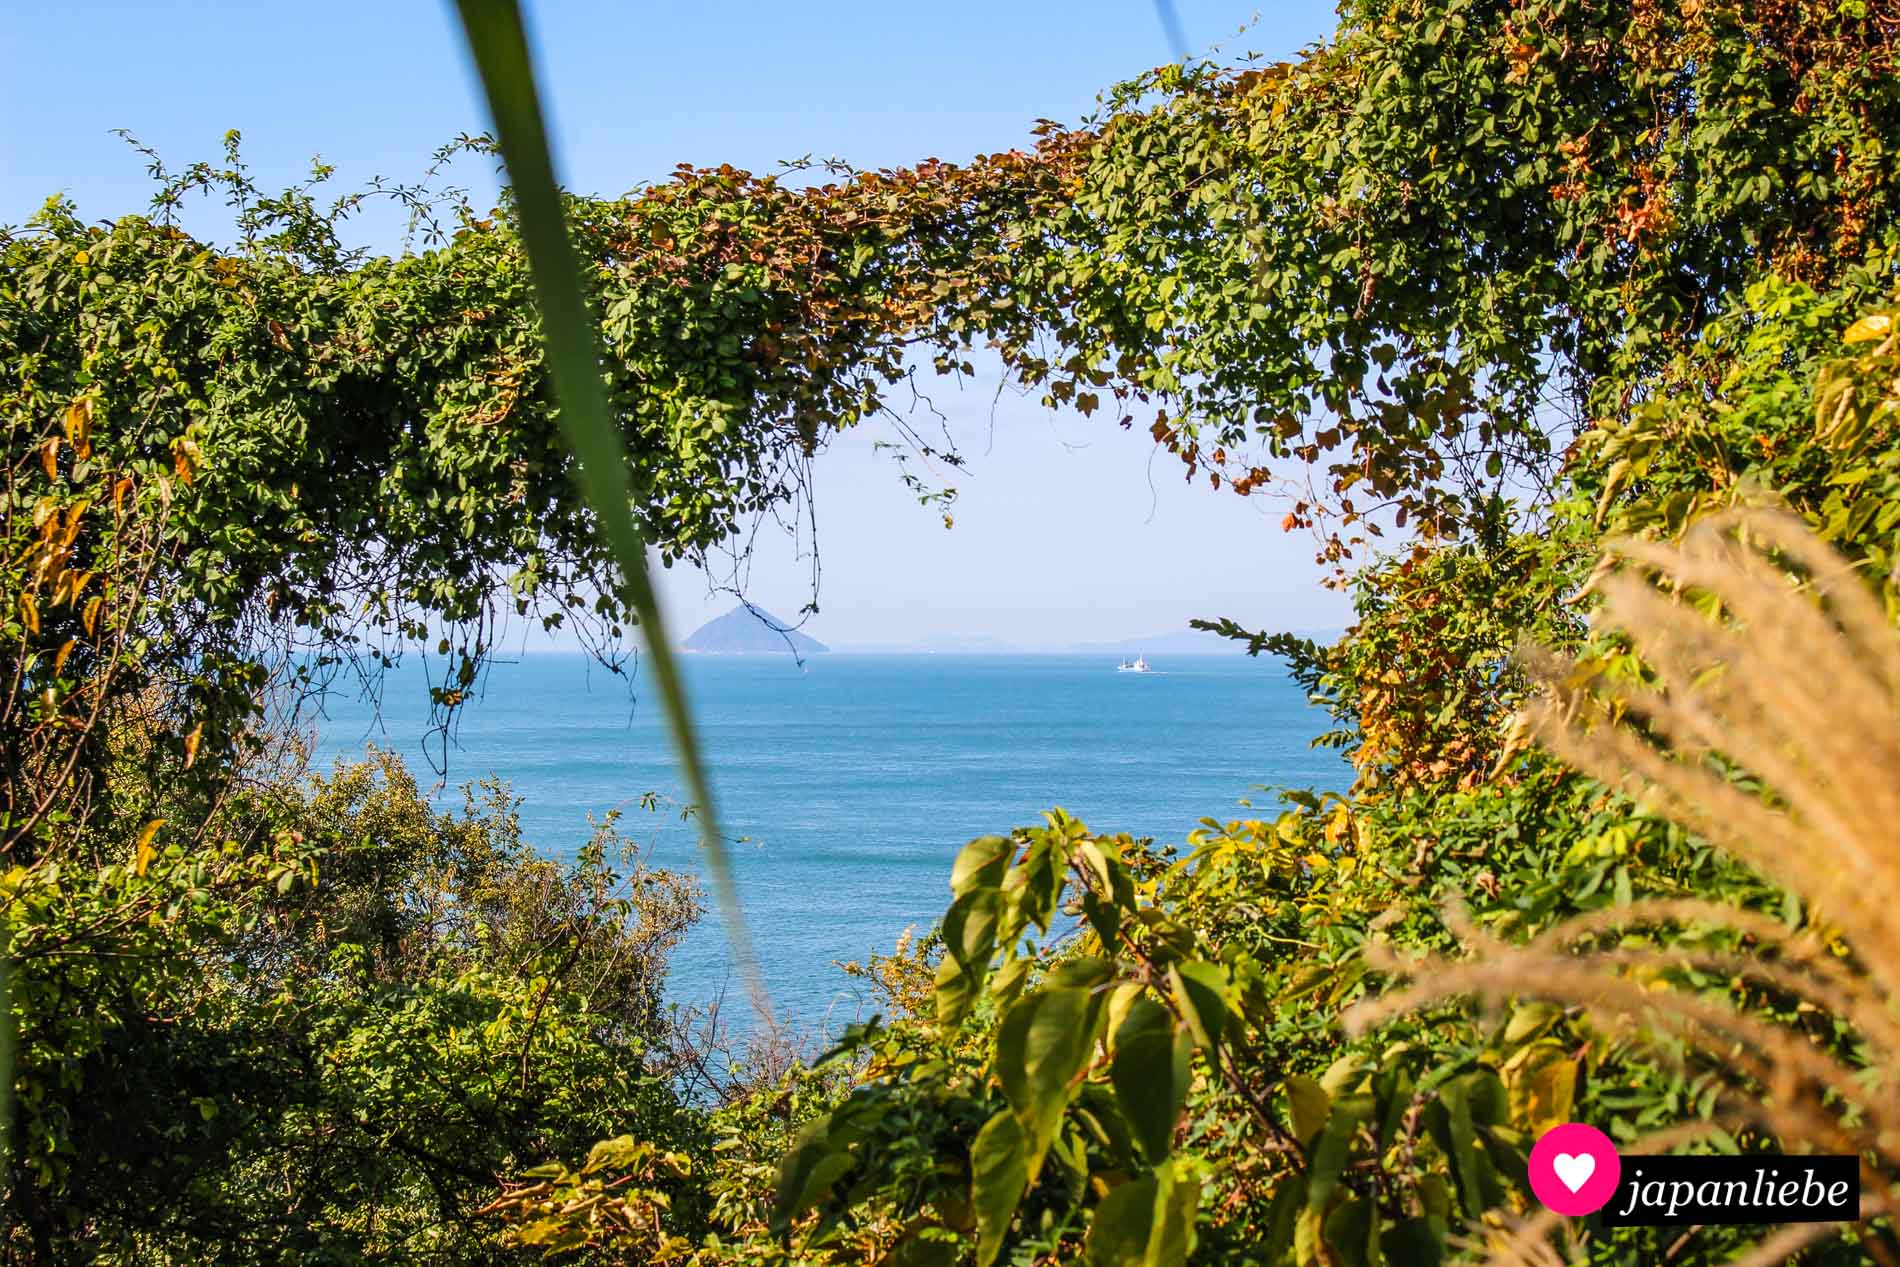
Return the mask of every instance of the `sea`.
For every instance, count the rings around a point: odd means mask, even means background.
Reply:
[[[867,1014],[872,1000],[838,965],[890,950],[905,931],[926,932],[948,906],[950,862],[969,838],[1042,822],[1043,812],[1059,806],[1099,833],[1122,832],[1178,843],[1202,820],[1276,815],[1281,788],[1343,789],[1349,772],[1336,752],[1310,746],[1329,723],[1276,661],[1233,655],[1158,657],[1150,674],[1118,673],[1114,657],[1071,655],[829,654],[798,661],[787,655],[682,657],[745,921],[776,1019],[807,1035],[831,1032]],[[584,654],[544,653],[488,665],[445,750],[429,719],[426,666],[412,658],[386,673],[375,698],[333,689],[316,722],[318,766],[362,755],[367,744],[397,751],[444,809],[461,806],[461,785],[493,775],[512,786],[526,840],[544,854],[570,857],[609,810],[655,866],[702,871],[695,825],[681,818],[684,794],[654,691],[639,669],[618,677]],[[722,1002],[728,1015],[745,1010],[746,993],[709,890],[707,915],[673,955],[668,997],[686,1007]]]

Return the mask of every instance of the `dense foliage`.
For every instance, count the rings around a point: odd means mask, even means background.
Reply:
[[[659,999],[666,955],[701,908],[691,880],[641,866],[609,824],[570,866],[543,861],[521,844],[512,802],[498,786],[470,792],[460,815],[434,812],[399,762],[386,755],[322,778],[274,772],[205,823],[214,854],[240,851],[239,825],[261,821],[321,864],[321,881],[291,870],[230,895],[211,883],[192,890],[181,863],[122,864],[76,882],[16,870],[16,995],[20,1032],[13,1253],[38,1261],[195,1259],[213,1245],[223,1261],[460,1262],[492,1245],[493,1233],[471,1214],[493,1197],[494,1179],[547,1153],[582,1148],[628,1119],[667,1139],[696,1135],[664,1070],[670,1033]],[[135,932],[100,927],[104,915],[145,926]]]
[[[1339,1012],[1385,988],[1370,946],[1454,952],[1449,902],[1481,933],[1510,940],[1647,895],[1706,899],[1826,933],[1826,918],[1663,818],[1529,748],[1510,720],[1527,689],[1511,657],[1526,639],[1580,650],[1585,674],[1640,676],[1640,663],[1584,623],[1601,544],[1624,531],[1671,539],[1721,507],[1762,501],[1794,508],[1896,601],[1891,292],[1891,21],[1860,11],[1702,5],[1679,15],[1613,6],[1348,5],[1339,41],[1297,66],[1235,75],[1161,72],[1120,98],[1075,209],[1102,232],[1073,264],[1104,281],[1089,328],[1120,356],[1148,344],[1181,365],[1192,427],[1163,418],[1156,435],[1202,465],[1250,437],[1312,463],[1345,446],[1327,489],[1295,506],[1288,526],[1330,513],[1323,553],[1345,558],[1356,517],[1384,503],[1413,541],[1351,573],[1359,620],[1334,647],[1252,635],[1252,649],[1279,651],[1334,713],[1360,777],[1348,798],[1295,796],[1277,819],[1206,823],[1177,850],[1094,836],[1068,820],[969,846],[953,876],[934,1002],[860,1038],[861,1087],[803,1136],[782,1171],[778,1211],[798,1258],[978,1261],[1436,1263],[1530,1204],[1523,1160],[1538,1130],[1562,1120],[1591,1120],[1632,1145],[1675,1123],[1711,1121],[1715,1147],[1761,1147],[1730,1110],[1767,1092],[1727,1063],[1530,998],[1496,1015],[1445,1006],[1345,1041]],[[1677,983],[1714,1002],[1783,1017],[1851,1067],[1875,1060],[1852,1025],[1730,973],[1688,970]],[[1748,1238],[1719,1230],[1606,1233],[1585,1223],[1568,1231],[1568,1251],[1605,1262],[1716,1261]],[[1648,933],[1666,943],[1748,949],[1754,936],[1697,926]],[[1824,1252],[1847,1262],[1888,1254],[1878,1225]]]
[[[1389,986],[1373,948],[1455,952],[1459,921],[1506,941],[1646,895],[1705,898],[1825,932],[1825,917],[1675,824],[1535,749],[1511,721],[1528,688],[1512,656],[1528,640],[1576,653],[1582,676],[1640,679],[1643,663],[1587,621],[1603,543],[1627,532],[1667,540],[1736,503],[1788,506],[1849,557],[1892,612],[1900,596],[1900,439],[1895,433],[1899,18],[1878,0],[1653,5],[1632,0],[1347,0],[1336,38],[1291,64],[1167,67],[1122,86],[1079,128],[1044,127],[1034,150],[870,174],[691,170],[618,199],[569,199],[645,531],[669,563],[723,549],[751,519],[796,505],[830,435],[891,411],[891,390],[925,367],[967,375],[980,346],[1048,400],[1145,429],[1218,490],[1289,497],[1287,528],[1314,528],[1359,614],[1334,646],[1216,626],[1280,656],[1332,711],[1358,777],[1347,794],[1292,793],[1281,811],[1196,826],[1179,845],[1095,835],[1065,815],[964,849],[938,933],[868,967],[889,1006],[821,1062],[753,1082],[714,1077],[660,1009],[664,954],[699,907],[686,882],[624,863],[612,829],[565,867],[523,849],[504,799],[439,816],[392,762],[309,781],[284,749],[280,712],[313,685],[419,639],[445,658],[434,702],[460,705],[504,612],[586,622],[610,657],[627,616],[560,441],[514,216],[394,190],[446,231],[397,259],[352,252],[313,186],[264,197],[236,161],[165,173],[154,214],[89,225],[62,202],[0,244],[0,346],[7,349],[0,826],[18,1063],[5,1251],[14,1262],[490,1262],[560,1250],[644,1262],[1434,1263],[1467,1251],[1528,1206],[1522,1158],[1542,1126],[1587,1119],[1630,1143],[1763,1090],[1723,1062],[1529,998],[1494,1014],[1448,1002],[1348,1038],[1339,1013]],[[1848,1065],[1870,1061],[1851,1024],[1730,975],[1684,971],[1679,986],[1790,1021]],[[1607,1233],[1581,1222],[1568,1248],[1600,1262],[1716,1261],[1742,1242],[1730,1231]],[[232,198],[241,241],[219,250],[184,233],[176,214],[200,190]],[[1747,934],[1697,926],[1642,935],[1749,949]],[[1822,1252],[1892,1258],[1879,1223]],[[1718,1148],[1764,1143],[1739,1127],[1711,1135]]]

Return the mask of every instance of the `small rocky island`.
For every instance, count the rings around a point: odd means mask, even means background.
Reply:
[[[691,634],[681,645],[686,652],[714,654],[795,654],[801,656],[828,652],[829,648],[817,640],[795,630],[787,623],[754,604],[742,603],[729,612],[706,623]]]

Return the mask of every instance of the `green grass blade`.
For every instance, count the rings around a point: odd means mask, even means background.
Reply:
[[[650,663],[692,800],[697,807],[705,855],[736,963],[762,1017],[770,1020],[769,1004],[747,934],[676,659],[668,641],[646,563],[646,544],[630,510],[633,492],[626,452],[613,417],[599,369],[600,348],[567,230],[520,9],[515,0],[458,0],[459,15],[489,106],[515,198],[539,307],[547,358],[563,436],[578,461],[577,481],[620,568],[627,602],[645,630]]]

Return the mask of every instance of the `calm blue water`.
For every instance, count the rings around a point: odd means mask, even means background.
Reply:
[[[1308,747],[1326,721],[1276,663],[1223,656],[1172,657],[1150,675],[1119,674],[1100,656],[830,655],[813,657],[802,672],[788,657],[686,657],[687,673],[726,834],[747,838],[733,852],[740,898],[778,1015],[801,1024],[836,1026],[859,1013],[855,985],[832,965],[888,948],[907,927],[926,930],[948,903],[948,868],[958,848],[972,836],[1038,822],[1041,810],[1060,805],[1094,828],[1179,841],[1203,816],[1237,817],[1243,797],[1265,810],[1275,802],[1260,786],[1339,787],[1347,780],[1337,755]],[[456,732],[442,803],[460,803],[455,787],[493,772],[513,783],[528,840],[545,853],[568,856],[589,836],[588,815],[624,807],[622,827],[650,846],[657,865],[697,868],[697,845],[675,810],[649,814],[638,806],[642,792],[683,798],[654,697],[578,655],[538,655],[491,666]],[[427,708],[421,668],[411,663],[386,679],[380,718],[367,702],[340,696],[328,700],[317,758],[324,765],[373,743],[402,753],[425,787],[432,777],[423,746]],[[680,1002],[701,1002],[729,985],[735,1005],[743,999],[714,914],[676,955],[669,988]]]

